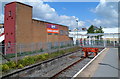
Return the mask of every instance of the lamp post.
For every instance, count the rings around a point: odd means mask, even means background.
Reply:
[[[77,36],[76,45],[78,45],[78,19],[76,19],[77,25]]]

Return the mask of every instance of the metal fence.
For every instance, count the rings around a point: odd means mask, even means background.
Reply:
[[[83,47],[119,47],[120,45],[119,41],[115,41],[105,40],[101,39],[103,40],[85,40],[79,41],[79,45]]]
[[[41,42],[37,43],[25,44],[16,44],[12,43],[8,44],[3,45],[5,44],[0,44],[0,53],[7,57],[8,58],[12,58],[16,57],[16,53],[17,55],[17,57],[29,55],[33,55],[34,54],[48,52],[48,53],[53,52],[59,50],[63,48],[72,47],[73,45],[73,41],[63,41],[61,42],[49,42],[45,43]]]

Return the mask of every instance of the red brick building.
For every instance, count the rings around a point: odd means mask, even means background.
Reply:
[[[4,14],[5,16],[4,21],[5,37],[5,45],[20,44],[26,44],[42,42],[42,43],[51,42],[59,42],[72,40],[72,39],[68,37],[68,27],[66,26],[61,25],[48,22],[36,20],[34,19],[32,19],[32,6],[27,5],[19,2],[12,2],[7,4],[6,4],[4,8],[5,8],[5,14]],[[14,53],[16,52],[15,47],[10,47],[6,48],[6,53]],[[28,47],[27,49],[23,50],[24,51],[30,51]]]

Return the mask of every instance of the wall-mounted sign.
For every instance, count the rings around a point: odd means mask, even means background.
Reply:
[[[47,24],[47,33],[59,33],[58,26],[56,25],[51,24]]]
[[[47,28],[47,32],[50,33],[59,33],[59,30],[57,29],[53,29]]]

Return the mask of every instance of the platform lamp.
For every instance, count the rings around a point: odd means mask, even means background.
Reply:
[[[76,19],[77,25],[77,30],[76,28],[77,32],[77,36],[76,45],[78,45],[78,29],[79,31],[78,26],[78,19]]]

